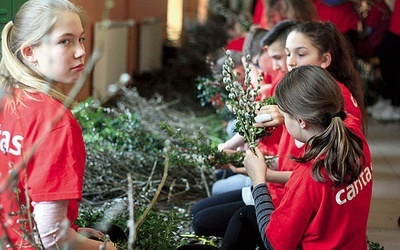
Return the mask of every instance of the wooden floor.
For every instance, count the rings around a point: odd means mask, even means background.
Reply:
[[[400,215],[400,122],[386,123],[377,122],[370,118],[368,132],[368,138],[373,158],[374,178],[373,196],[368,226],[367,235],[370,241],[379,243],[386,250],[396,250],[400,249],[400,227],[398,224],[398,219]]]

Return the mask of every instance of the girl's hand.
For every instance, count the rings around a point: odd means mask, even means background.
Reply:
[[[103,241],[105,239],[105,235],[102,232],[92,228],[80,228],[76,231],[78,231],[78,233],[88,238],[92,238],[97,239],[101,241]]]
[[[245,168],[243,167],[237,167],[230,163],[228,164],[227,164],[231,170],[235,173],[240,174],[247,175],[247,172]]]
[[[265,128],[268,127],[277,127],[284,124],[284,118],[282,114],[281,114],[277,105],[268,105],[261,107],[262,108],[258,111],[257,115],[267,114],[271,115],[271,119],[270,121],[266,121],[262,123],[255,123],[254,126],[257,127]]]
[[[70,249],[79,249],[96,250],[100,249],[109,250],[117,250],[117,248],[114,244],[114,243],[109,240],[105,242],[105,237],[104,233],[92,228],[79,228],[77,232],[77,236],[73,242],[71,242],[71,248],[67,248]]]
[[[253,184],[253,186],[255,186],[262,183],[266,183],[266,179],[267,165],[266,165],[264,156],[261,151],[261,150],[256,147],[255,149],[256,153],[255,155],[250,149],[246,151],[246,155],[244,161],[244,165],[247,172],[247,173],[251,179]]]

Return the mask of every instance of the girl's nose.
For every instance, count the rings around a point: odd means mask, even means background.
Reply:
[[[75,58],[80,58],[85,56],[86,55],[85,48],[83,44],[79,44],[78,46],[77,44],[77,49],[75,53]]]
[[[296,61],[294,56],[288,56],[286,60],[286,65],[287,63],[288,68],[294,68],[296,65]]]

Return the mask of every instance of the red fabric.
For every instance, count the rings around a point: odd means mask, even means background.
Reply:
[[[350,114],[356,118],[358,119],[360,128],[362,128],[363,124],[362,123],[362,114],[357,102],[353,96],[348,88],[343,84],[339,82],[337,82],[341,90],[344,100],[344,111]]]
[[[19,166],[23,156],[27,157],[31,151],[33,155],[26,164],[26,183],[23,170],[20,173],[18,185],[20,191],[19,198],[23,204],[26,204],[24,193],[25,185],[28,189],[30,200],[36,202],[62,200],[70,200],[67,216],[72,225],[78,215],[78,203],[81,199],[86,155],[81,129],[78,123],[69,110],[64,108],[63,104],[43,94],[30,94],[32,98],[21,97],[24,105],[19,105],[17,110],[3,109],[0,115],[0,142],[2,150],[0,154],[0,172],[2,177],[0,183],[2,188],[9,175],[9,165]],[[18,232],[20,227],[15,223],[19,216],[7,217],[8,213],[19,210],[13,190],[6,189],[5,193],[0,194],[0,202],[3,207],[1,216],[10,220],[11,227]],[[7,233],[15,244],[22,239],[10,229]],[[0,228],[0,237],[4,237],[4,231]],[[55,121],[59,113],[63,113],[59,120]],[[3,154],[3,148],[7,149],[7,154]],[[55,123],[50,129],[51,122]],[[16,95],[19,90],[15,89]],[[4,107],[4,102],[0,107]],[[1,219],[1,224],[5,222]],[[71,226],[76,230],[76,226]]]
[[[360,128],[358,119],[349,114],[345,121],[346,126],[358,135],[363,141],[363,150],[365,161],[362,172],[358,180],[349,185],[333,188],[333,183],[322,170],[326,182],[316,182],[311,175],[311,168],[312,162],[304,164],[294,163],[294,168],[290,179],[285,186],[285,195],[280,205],[271,215],[271,219],[266,229],[267,236],[274,249],[348,249],[363,250],[367,249],[366,234],[368,217],[372,193],[372,168],[370,152],[365,138]]]
[[[261,138],[258,144],[258,148],[262,151],[264,155],[272,156],[276,156],[278,153],[278,149],[282,134],[283,129],[283,125],[270,131],[271,134],[269,136],[265,136]]]
[[[286,74],[281,71],[279,71],[275,70],[275,73],[272,79],[272,83],[271,81],[272,86],[271,91],[271,95],[275,95],[275,93],[277,86],[281,80],[282,80],[285,75]]]
[[[264,74],[263,72],[263,77],[265,83],[267,83],[263,85],[258,92],[258,95],[257,100],[262,100],[274,95],[277,85],[280,81],[285,75],[284,73],[280,71],[275,70],[271,73],[273,74]]]
[[[382,12],[387,10],[389,11],[388,7],[384,1],[378,1],[377,0],[376,5],[372,5],[371,8],[368,13],[366,18],[365,18],[363,22],[365,26],[368,26],[374,29],[375,28],[379,25],[379,22],[382,15]]]
[[[264,5],[263,3],[263,9],[259,26],[264,29],[269,30],[273,27],[275,26],[275,24],[287,18],[283,16],[282,13],[278,13],[276,12],[272,13],[272,17],[270,21],[268,20],[267,15],[267,11]]]
[[[321,0],[313,0],[318,14],[319,20],[324,21],[329,21],[333,23],[337,27],[340,32],[345,33],[351,30],[357,31],[358,23],[359,19],[359,15],[353,6],[353,3],[350,1],[344,3],[336,6],[331,6],[326,4]]]
[[[376,56],[377,52],[376,51],[388,29],[391,13],[389,8],[385,2],[381,0],[377,0],[376,5],[373,5],[368,13],[367,17],[363,21],[363,27],[366,28],[368,27],[372,29],[372,33],[365,37],[360,38],[355,47],[356,53],[358,57],[366,59]]]
[[[281,171],[292,171],[295,165],[293,161],[288,156],[300,157],[304,152],[304,144],[294,139],[289,133],[283,124],[282,136],[279,143],[277,156],[279,156],[278,163],[278,169]],[[344,100],[344,110],[356,118],[358,122],[359,127],[362,128],[362,115],[360,110],[356,101],[349,90],[341,83],[337,82],[341,89]],[[269,188],[272,199],[276,208],[280,203],[284,195],[284,185],[275,183],[270,183],[272,184],[267,184]]]
[[[298,157],[304,154],[304,144],[296,140],[291,136],[287,130],[285,125],[282,125],[281,137],[279,141],[278,149],[277,153],[278,157],[278,171],[292,171],[294,168],[294,162],[288,156],[293,156]],[[285,193],[283,184],[276,183],[272,183],[268,182],[267,184],[274,206],[278,208]]]
[[[253,16],[253,21],[252,19],[253,24],[259,24],[261,20],[264,7],[263,2],[263,0],[257,0],[254,11]]]
[[[274,156],[278,155],[278,150],[281,137],[283,130],[283,126],[281,126],[271,131],[273,133],[269,136],[267,136],[260,139],[258,146],[263,153],[265,155]],[[260,101],[271,96],[274,96],[275,94],[276,87],[280,81],[284,76],[284,75],[285,74],[280,71],[274,71],[274,76],[270,84],[265,84],[269,86],[267,87],[261,88],[259,92]]]
[[[400,0],[396,0],[395,2],[394,9],[392,13],[390,22],[389,27],[389,31],[395,34],[400,36]]]
[[[242,52],[243,48],[244,40],[245,40],[245,36],[243,36],[232,40],[227,44],[226,49],[226,50],[237,51]]]

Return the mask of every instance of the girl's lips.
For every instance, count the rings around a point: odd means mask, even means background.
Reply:
[[[72,68],[72,70],[79,70],[79,71],[84,69],[84,64],[80,64]]]

